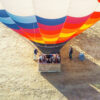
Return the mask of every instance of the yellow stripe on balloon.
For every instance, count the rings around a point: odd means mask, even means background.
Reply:
[[[41,44],[45,44],[45,42],[44,41],[34,40],[34,42],[41,43]]]
[[[85,24],[79,29],[82,30],[89,28],[89,27],[93,25],[91,24]]]
[[[57,41],[58,37],[56,38],[47,38],[43,37],[43,40],[46,41],[55,41],[53,42]]]
[[[32,39],[31,40],[38,43],[44,44],[46,43],[42,40]]]
[[[69,37],[75,34],[76,32],[77,31],[70,33],[60,33],[60,37],[59,35],[60,38],[66,37]]]

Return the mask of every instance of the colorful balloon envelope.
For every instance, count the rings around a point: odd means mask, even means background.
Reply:
[[[59,52],[59,51],[65,43],[71,39],[84,31],[88,28],[90,27],[98,21],[100,20],[100,0],[7,0],[0,0],[0,22],[1,22],[10,28],[14,31],[25,37],[35,44],[42,52],[46,54],[50,54]]]

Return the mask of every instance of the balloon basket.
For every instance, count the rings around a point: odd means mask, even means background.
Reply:
[[[39,72],[61,72],[61,64],[60,63],[58,64],[45,64],[39,63]]]
[[[39,56],[39,72],[61,72],[61,59],[60,54],[43,54]]]

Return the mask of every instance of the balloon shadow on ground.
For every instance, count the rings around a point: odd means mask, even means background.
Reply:
[[[100,93],[98,92],[88,84],[92,84],[99,83],[100,81],[100,66],[97,65],[90,61],[86,59],[86,60],[82,62],[77,59],[74,58],[71,62],[68,58],[66,61],[62,62],[62,71],[59,73],[41,73],[42,76],[51,84],[61,93],[66,97],[66,100],[100,100]],[[60,100],[64,100],[62,99],[60,98]]]

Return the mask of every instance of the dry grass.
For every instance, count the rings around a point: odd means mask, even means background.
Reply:
[[[35,46],[31,45],[29,41],[23,38],[14,32],[4,26],[4,25],[0,24],[0,100],[100,100],[100,71],[100,33],[99,35],[100,29],[100,22],[97,23],[97,24],[90,29],[84,32],[84,33],[73,39],[64,46],[61,51],[62,63],[62,72],[60,73],[42,73],[42,74],[38,72],[37,63],[38,62],[33,61],[33,50]],[[68,55],[69,45],[72,45],[74,49],[73,59],[71,62],[68,58]],[[78,60],[78,56],[79,52],[83,52],[86,56],[86,60],[82,62]]]

